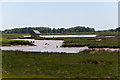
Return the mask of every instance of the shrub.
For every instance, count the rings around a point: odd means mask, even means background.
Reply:
[[[10,43],[10,45],[33,45],[31,42],[22,40],[11,40]]]
[[[67,44],[63,44],[62,47],[83,47],[87,46],[87,44],[81,45],[83,44],[77,43],[65,43]]]

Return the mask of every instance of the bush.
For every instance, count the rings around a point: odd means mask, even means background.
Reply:
[[[21,40],[11,40],[10,43],[10,45],[35,45],[31,43],[32,42]]]
[[[62,47],[82,47],[89,46],[87,44],[81,45],[83,44],[77,43],[65,43],[67,44],[63,44]]]
[[[2,46],[10,46],[10,41],[2,41]]]

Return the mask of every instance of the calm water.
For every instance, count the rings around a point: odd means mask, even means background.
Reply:
[[[48,38],[59,37],[57,38],[62,37],[96,37],[96,35],[40,35],[40,37],[44,37]]]
[[[59,47],[62,45],[63,41],[64,40],[41,40],[27,39],[13,39],[16,40],[24,40],[28,41],[32,42],[30,41],[35,42],[33,44],[37,45],[35,46],[7,46],[1,47],[1,50],[11,50],[16,51],[16,50],[20,51],[24,51],[37,52],[57,52],[72,53],[79,53],[77,52],[87,50],[90,48],[86,47],[73,47],[69,48]],[[120,51],[120,49],[114,49],[105,48],[101,49],[94,49],[97,50],[107,50],[116,51]]]
[[[16,51],[14,50],[24,51],[39,52],[57,52],[72,53],[78,53],[80,51],[84,51],[82,50],[88,49],[88,47],[74,48],[61,48],[60,46],[62,45],[63,41],[61,40],[41,40],[27,39],[13,39],[16,40],[21,40],[32,41],[33,42],[34,41],[33,45],[34,44],[37,46],[6,46],[1,48],[1,50],[11,50]]]
[[[57,37],[55,38],[60,37],[96,37],[96,35],[40,35],[40,37],[52,38]],[[27,36],[23,36],[26,37],[32,37],[29,35],[25,35]]]

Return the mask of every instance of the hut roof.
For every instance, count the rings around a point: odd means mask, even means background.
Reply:
[[[35,34],[39,34],[41,33],[37,30],[33,30],[33,31]]]

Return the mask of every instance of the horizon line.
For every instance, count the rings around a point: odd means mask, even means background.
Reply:
[[[102,31],[106,30],[115,29],[119,27],[119,26],[115,28],[103,29],[96,29],[93,27],[82,25],[75,25],[77,26],[65,27],[67,28],[63,27],[56,27],[44,26],[22,26],[10,28],[2,29],[0,29],[1,31],[13,29],[18,28],[27,28],[32,27],[30,28],[40,27],[44,27],[53,28],[51,29],[56,28],[54,29],[63,28],[67,29],[70,28],[80,26],[81,27],[85,27],[94,28],[96,32],[97,31]]]

